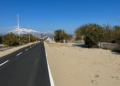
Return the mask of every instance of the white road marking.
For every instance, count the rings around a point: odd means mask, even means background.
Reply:
[[[10,60],[6,60],[6,61],[0,64],[0,66],[1,66],[9,61]]]
[[[15,56],[18,56],[23,53],[21,51],[20,53]]]
[[[29,49],[24,50],[27,51]]]
[[[53,78],[51,72],[49,65],[47,58],[47,54],[46,52],[46,57],[48,68],[49,75],[51,86],[55,86],[54,83]]]

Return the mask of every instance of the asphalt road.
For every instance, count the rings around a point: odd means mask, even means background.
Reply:
[[[8,55],[0,58],[0,86],[50,86],[50,82],[49,77],[48,68],[46,58],[45,50],[43,42],[41,42],[35,45],[32,45],[30,49],[30,46],[28,46],[19,50]]]

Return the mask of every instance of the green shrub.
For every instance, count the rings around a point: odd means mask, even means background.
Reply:
[[[18,45],[19,43],[19,41],[16,35],[12,33],[6,35],[5,34],[2,38],[4,44],[10,46]]]
[[[120,44],[120,26],[115,26],[111,27],[110,25],[104,25],[103,27],[97,24],[85,24],[81,26],[75,30],[76,37],[78,38],[82,36],[83,35],[84,36],[84,40],[86,45],[91,47],[97,45],[99,41],[100,42],[105,42],[112,43],[116,43]]]
[[[113,28],[114,32],[113,30],[113,36],[116,43],[120,44],[120,26],[114,26]]]
[[[80,34],[84,36],[84,40],[86,45],[92,47],[93,45],[97,45],[97,43],[103,41],[104,40],[104,36],[103,32],[104,34],[104,30],[100,25],[94,24],[87,24],[80,26],[76,31],[78,30]]]

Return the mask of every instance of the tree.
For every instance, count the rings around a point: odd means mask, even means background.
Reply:
[[[11,33],[3,36],[2,39],[4,44],[10,46],[18,45],[19,43],[18,37],[14,34],[11,32]]]
[[[103,35],[104,29],[102,27],[96,24],[94,24],[92,25],[91,23],[90,27],[87,28],[85,34],[85,44],[91,47],[94,45],[97,45],[98,42],[102,42],[104,39],[104,33]]]
[[[62,30],[61,29],[59,30],[54,31],[55,37],[54,35],[54,40],[57,42],[61,42],[59,41],[63,40]]]
[[[63,40],[70,40],[72,37],[72,35],[68,35],[64,30],[59,29],[59,30],[54,31],[55,37],[54,35],[54,39],[56,42],[60,42],[63,43]]]
[[[82,34],[84,37],[85,44],[91,47],[98,44],[98,42],[103,42],[116,43],[120,44],[120,26],[114,26],[112,27],[108,24],[103,26],[103,27],[97,24],[93,24],[92,23],[88,24],[85,24],[81,26],[75,30],[76,37],[79,38]]]
[[[107,42],[113,42],[114,40],[113,35],[113,31],[112,27],[108,24],[103,26],[104,32],[103,31],[104,37],[104,41]]]
[[[80,34],[80,29],[79,28],[74,31],[74,32],[76,35],[76,40],[80,40],[82,36],[81,32]]]
[[[29,34],[23,34],[21,37],[21,42],[24,43],[28,43],[29,41]],[[36,41],[36,37],[31,34],[30,35],[30,42],[32,42]]]
[[[68,40],[70,40],[74,37],[73,36],[68,34],[67,37]]]
[[[104,30],[103,27],[99,26],[101,25],[95,24],[90,24],[92,23],[88,24],[85,24],[79,27],[76,31],[79,31],[79,34],[84,36],[84,38],[85,44],[91,47],[95,45],[97,45],[98,42],[104,41],[104,33],[103,35]]]
[[[82,38],[82,35],[83,37],[86,33],[86,29],[90,27],[91,26],[93,25],[91,24],[86,24],[82,25],[73,32],[76,34],[76,39],[78,40]]]
[[[114,26],[113,29],[113,37],[116,43],[120,44],[120,26]]]

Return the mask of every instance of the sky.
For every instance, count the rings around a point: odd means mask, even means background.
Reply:
[[[22,16],[22,19],[19,20],[19,23],[20,27],[27,28],[28,25],[31,27],[29,28],[40,32],[54,31],[58,29],[64,29],[67,33],[72,34],[74,33],[74,30],[84,24],[91,23],[96,23],[100,25],[107,24],[111,25],[112,26],[116,25],[120,25],[120,21],[119,23],[120,17],[120,0],[0,0],[0,32],[4,32],[9,31],[15,29],[15,26],[16,28],[18,24],[16,19],[17,15],[18,14],[21,19]]]

